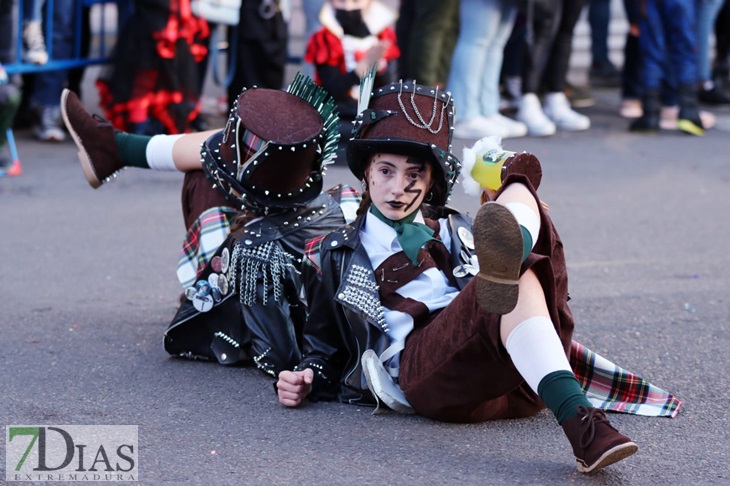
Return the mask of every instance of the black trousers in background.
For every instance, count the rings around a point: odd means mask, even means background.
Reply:
[[[284,85],[284,75],[287,58],[287,42],[288,38],[287,27],[281,12],[277,12],[271,19],[263,19],[259,13],[260,0],[243,0],[241,5],[240,20],[237,30],[237,39],[229,39],[229,46],[236,42],[236,65],[232,81],[227,88],[229,106],[233,103],[243,88],[249,88],[256,86],[260,88],[281,89]]]
[[[523,61],[522,77],[524,93],[537,93],[542,87],[548,92],[556,92],[563,91],[571,54],[573,31],[587,0],[535,0],[530,2],[520,0],[520,8],[529,21],[526,51]]]

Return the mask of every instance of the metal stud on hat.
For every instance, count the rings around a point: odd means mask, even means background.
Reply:
[[[322,177],[327,165],[334,162],[339,136],[335,103],[329,94],[306,76],[298,74],[286,91],[253,88],[242,91],[233,106],[224,130],[215,134],[202,145],[203,168],[216,187],[228,199],[240,203],[242,208],[266,215],[269,211],[291,208],[304,204],[318,196],[322,188]]]

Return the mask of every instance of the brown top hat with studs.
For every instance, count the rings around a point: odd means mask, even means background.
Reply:
[[[427,202],[433,205],[445,205],[460,171],[461,165],[459,160],[451,153],[453,124],[455,114],[454,107],[450,94],[438,89],[407,82],[398,82],[377,89],[371,95],[367,107],[357,117],[353,131],[354,137],[348,142],[347,153],[348,165],[353,174],[359,179],[363,179],[365,168],[369,162],[370,156],[376,153],[392,153],[417,156],[431,163],[434,170],[434,178],[433,198]]]
[[[244,89],[231,109],[226,127],[209,138],[203,145],[202,151],[204,171],[226,198],[241,204],[243,208],[255,211],[264,211],[270,208],[288,208],[303,205],[318,196],[322,189],[322,179],[327,165],[333,162],[339,134],[336,126],[337,116],[334,102],[329,95],[306,76],[298,74],[287,91],[256,88]]]

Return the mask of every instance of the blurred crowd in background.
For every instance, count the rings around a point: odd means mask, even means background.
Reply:
[[[581,110],[593,104],[590,88],[612,88],[620,91],[619,115],[630,120],[629,129],[640,133],[671,129],[698,136],[716,124],[711,107],[730,104],[730,0],[393,0],[119,0],[115,45],[94,84],[98,91],[99,111],[120,130],[143,135],[184,133],[212,128],[200,103],[209,69],[228,95],[221,105],[230,106],[244,87],[285,88],[285,68],[293,63],[331,93],[337,102],[345,141],[356,113],[360,77],[372,66],[378,66],[375,87],[399,80],[413,80],[451,93],[457,107],[456,138],[476,140],[489,135],[502,137],[549,136],[557,131],[588,131],[592,120]],[[60,118],[59,99],[64,86],[82,96],[83,65],[51,69],[54,60],[87,57],[92,41],[89,1],[75,0],[0,0],[0,176],[18,175],[23,171],[11,148],[13,128],[32,129],[34,137],[44,142],[62,142],[67,136]],[[590,66],[587,86],[576,86],[567,81],[576,25],[583,14],[590,25]],[[621,4],[626,33],[621,66],[609,59],[609,38],[617,2]],[[291,20],[293,11],[304,18],[304,47],[301,57],[291,55]],[[35,69],[16,69],[21,64]]]

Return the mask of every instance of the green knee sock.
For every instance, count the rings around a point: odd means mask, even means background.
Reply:
[[[540,382],[538,386],[538,394],[560,423],[577,415],[576,408],[579,404],[589,407],[593,407],[587,399],[573,373],[565,370],[553,372],[545,376]]]
[[[139,135],[122,132],[116,132],[114,137],[117,144],[120,156],[124,166],[144,168],[149,169],[150,167],[146,157],[146,149],[149,142],[152,137],[145,135]]]
[[[524,226],[520,224],[520,229],[522,233],[523,239],[523,252],[522,261],[524,262],[527,257],[530,253],[533,247],[533,241],[532,236],[528,229]]]

